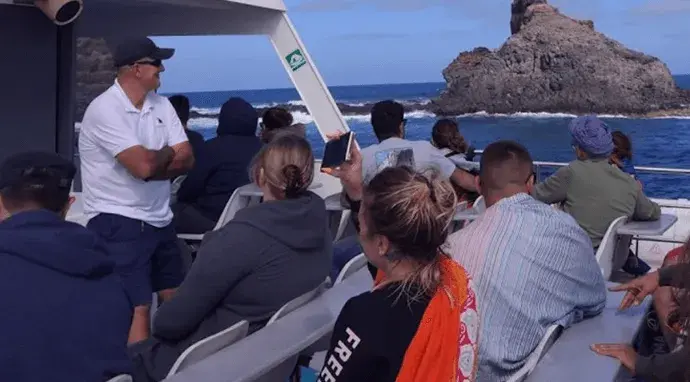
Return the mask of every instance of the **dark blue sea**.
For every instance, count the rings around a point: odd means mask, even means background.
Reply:
[[[458,117],[461,133],[477,148],[482,148],[493,141],[503,139],[516,140],[527,147],[535,160],[565,162],[572,160],[573,156],[566,125],[573,116],[565,114],[522,113],[511,115],[487,115],[482,113]],[[635,166],[645,166],[690,169],[690,118],[671,118],[635,119],[616,116],[602,116],[613,130],[620,130],[632,137]],[[435,120],[432,114],[414,107],[434,99],[445,86],[444,82],[443,83],[399,84],[331,87],[331,93],[338,102],[354,105],[360,105],[385,99],[395,99],[411,106],[407,114],[408,123],[407,138],[417,140],[429,140],[431,128]],[[193,110],[202,116],[190,119],[190,127],[201,132],[207,139],[215,136],[216,116],[222,103],[232,96],[242,97],[257,107],[281,104],[303,105],[295,89],[266,89],[260,90],[186,93],[192,104]],[[675,176],[640,174],[648,195],[660,198],[690,198],[690,176]],[[376,142],[368,121],[368,114],[345,116],[351,129],[355,131],[360,145],[366,146]],[[322,156],[323,142],[307,112],[293,112],[296,121],[308,124],[308,135],[317,157]],[[690,89],[690,75],[675,76],[679,86]]]

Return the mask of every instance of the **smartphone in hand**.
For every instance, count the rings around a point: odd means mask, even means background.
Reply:
[[[336,139],[326,143],[320,170],[325,173],[330,173],[331,170],[338,167],[350,159],[350,150],[354,137],[354,133],[350,131]]]

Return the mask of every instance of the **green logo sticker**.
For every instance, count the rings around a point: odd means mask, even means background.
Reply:
[[[296,49],[285,57],[293,72],[297,70],[305,64],[306,64],[306,59],[300,50],[301,49]]]

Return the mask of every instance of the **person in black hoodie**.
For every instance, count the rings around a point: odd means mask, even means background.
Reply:
[[[133,312],[133,308],[120,279],[114,272],[114,265],[98,235],[75,223],[66,222],[64,218],[73,199],[69,194],[76,167],[56,154],[37,152],[18,154],[8,158],[0,168],[0,288],[3,292],[0,297],[0,304],[3,312],[0,316],[0,380],[13,382],[54,381],[105,381],[117,375],[131,373],[131,363],[127,354],[127,341]]]
[[[240,98],[230,98],[221,108],[216,137],[206,142],[193,168],[188,174],[177,193],[177,204],[173,206],[175,227],[178,233],[205,233],[214,227],[230,197],[235,189],[249,183],[247,168],[252,159],[263,145],[256,135],[258,124],[258,113],[252,105]]]
[[[298,136],[289,134],[277,137],[260,151],[250,169],[251,178],[262,189],[264,197],[263,203],[240,210],[230,222],[222,228],[207,235],[186,278],[173,298],[160,307],[153,321],[153,339],[136,345],[131,349],[136,369],[148,380],[159,381],[163,379],[179,355],[189,346],[229,327],[242,320],[249,320],[251,333],[263,327],[273,314],[289,301],[319,286],[328,276],[331,265],[332,239],[327,223],[327,213],[323,199],[308,190],[313,178],[314,159],[309,142]]]
[[[199,156],[205,141],[203,137],[199,132],[188,129],[188,124],[190,113],[190,102],[187,96],[177,94],[179,95],[174,95],[168,98],[181,122],[192,148],[195,158]]]

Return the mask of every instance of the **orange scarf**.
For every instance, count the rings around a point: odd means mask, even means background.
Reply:
[[[454,382],[458,381],[460,322],[461,314],[468,296],[468,277],[464,269],[448,256],[443,255],[441,262],[441,284],[429,303],[414,337],[406,351],[401,368],[395,382]],[[378,271],[375,282],[376,286],[386,278],[383,272]],[[466,380],[475,381],[476,367],[471,376],[464,376]]]

